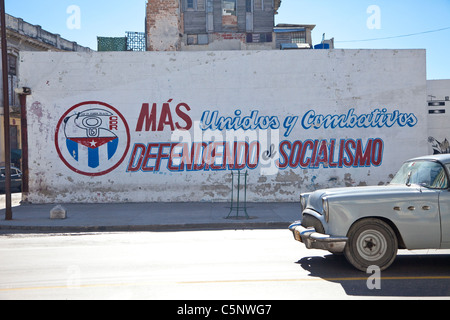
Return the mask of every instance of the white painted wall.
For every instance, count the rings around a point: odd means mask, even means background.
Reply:
[[[427,80],[427,86],[428,114],[429,136],[428,140],[429,144],[429,153],[433,154],[446,153],[450,153],[450,137],[448,127],[449,129],[450,117],[450,80]]]
[[[31,87],[33,94],[28,99],[30,183],[29,201],[34,203],[59,202],[192,201],[229,201],[231,189],[231,170],[219,170],[224,150],[222,141],[246,142],[260,152],[256,160],[249,158],[247,201],[297,201],[299,193],[324,187],[387,184],[404,159],[428,153],[427,115],[424,109],[426,94],[425,50],[300,50],[296,51],[261,51],[106,53],[22,53],[20,71],[21,86]],[[206,165],[194,167],[180,165],[182,160],[187,163],[190,153],[181,153],[182,149],[201,141],[215,149],[215,161],[208,170]],[[139,130],[138,120],[146,103],[150,113],[154,103],[159,121],[165,104],[166,112],[153,131]],[[201,130],[200,125],[205,125],[215,110],[218,116],[238,120],[226,130]],[[339,126],[326,126],[323,120],[334,116],[342,118]],[[140,152],[153,143],[147,156],[147,165],[139,162]],[[354,160],[358,146],[367,159]],[[305,152],[298,159],[294,149],[301,144]],[[169,160],[170,145],[180,142]],[[91,131],[80,129],[82,125],[91,127]],[[171,131],[178,126],[189,130]],[[158,151],[161,159],[157,168]]]

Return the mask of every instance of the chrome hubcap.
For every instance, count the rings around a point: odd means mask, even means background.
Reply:
[[[387,251],[387,242],[383,234],[376,230],[367,230],[362,232],[359,236],[357,240],[357,251],[361,257],[368,261],[375,261],[379,259],[385,255]]]

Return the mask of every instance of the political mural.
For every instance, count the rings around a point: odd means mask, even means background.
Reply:
[[[297,50],[292,52],[285,51],[165,53],[93,53],[87,54],[23,53],[21,57],[21,85],[32,88],[33,92],[28,101],[30,172],[29,202],[80,202],[229,201],[231,189],[231,172],[242,171],[248,173],[247,201],[297,201],[299,193],[329,187],[387,184],[404,160],[427,153],[427,121],[423,106],[426,99],[425,56],[424,50]]]

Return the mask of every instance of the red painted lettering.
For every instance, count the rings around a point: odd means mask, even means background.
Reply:
[[[173,99],[169,99],[165,104],[164,102],[158,117],[158,111],[157,104],[153,103],[151,110],[148,103],[143,103],[141,109],[139,117],[136,126],[136,132],[145,131],[164,131],[166,127],[169,127],[172,132],[176,129],[182,130],[189,130],[192,126],[192,120],[187,113],[191,108],[185,103],[178,104],[175,108],[175,114],[179,117],[181,121],[174,121],[172,111],[170,107],[170,103]],[[117,123],[112,123],[112,125],[116,125],[117,130]]]
[[[136,128],[137,133],[138,132],[143,130],[144,122],[145,124],[145,131],[150,131],[150,127],[151,127],[151,131],[155,131],[156,127],[156,114],[157,112],[156,107],[156,103],[153,104],[151,112],[149,110],[149,104],[145,102],[142,106],[140,114],[138,120]]]
[[[118,130],[118,117],[116,116],[111,116],[109,119],[109,130]]]
[[[185,111],[189,111],[191,110],[189,106],[185,103],[181,103],[176,106],[176,114],[186,123],[185,126],[181,126],[178,121],[175,124],[176,128],[180,130],[189,130],[192,126],[192,121],[188,114],[184,112],[180,109],[183,107],[187,110]]]
[[[174,124],[172,118],[171,112],[170,110],[169,103],[164,103],[163,106],[160,117],[159,121],[158,130],[156,131],[163,131],[165,126],[168,125],[170,126],[172,132],[173,130],[174,132]],[[169,102],[171,101],[170,99]]]

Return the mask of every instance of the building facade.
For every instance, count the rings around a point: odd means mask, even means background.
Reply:
[[[74,42],[64,39],[60,35],[49,32],[45,30],[40,26],[31,24],[19,18],[6,14],[7,37],[8,69],[8,92],[10,112],[10,131],[12,155],[12,163],[20,167],[21,139],[21,109],[19,97],[15,90],[18,86],[19,81],[18,77],[19,67],[19,52],[24,51],[86,52],[92,52],[90,48],[81,46]],[[4,140],[3,117],[4,113],[3,92],[3,85],[0,89],[0,165],[5,164],[4,151]]]
[[[450,80],[427,80],[427,96],[429,136],[428,138],[429,148],[429,152],[433,154],[450,153],[450,136],[448,130],[448,124],[450,119],[449,115],[450,99]]]
[[[147,4],[146,21],[147,51],[191,51],[214,50],[266,50],[281,49],[281,43],[306,43],[310,46],[301,45],[296,48],[312,48],[311,33],[314,25],[279,26],[274,31],[275,21],[275,16],[281,5],[281,0],[149,0]]]

